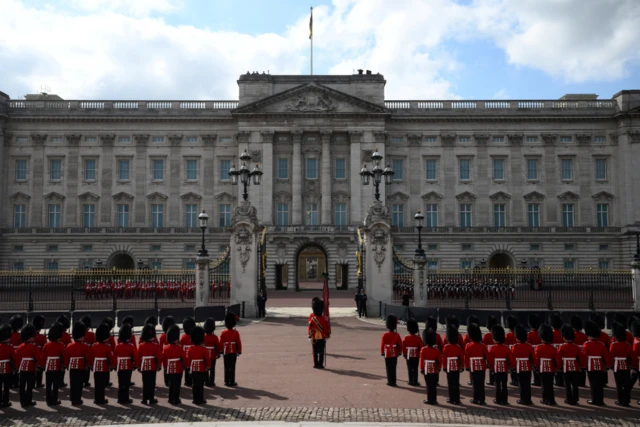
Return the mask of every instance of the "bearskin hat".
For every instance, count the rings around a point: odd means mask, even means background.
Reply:
[[[626,329],[627,323],[627,319],[625,315],[621,313],[616,313],[614,317],[614,322],[617,323],[618,323]]]
[[[315,297],[312,301],[312,310],[315,316],[322,316],[324,311],[324,301],[320,299],[315,299]]]
[[[158,322],[156,317],[155,316],[151,316],[146,319],[145,320],[144,325],[150,324],[154,326],[154,327],[157,326]]]
[[[425,344],[426,345],[431,347],[435,345],[436,343],[436,333],[435,331],[431,329],[426,329],[428,330],[424,330],[422,334],[422,338]]]
[[[553,331],[550,325],[545,323],[544,323],[539,326],[538,331],[539,336],[541,340],[545,343],[551,344],[553,341]]]
[[[81,317],[80,322],[81,322],[85,325],[87,329],[91,329],[92,325],[92,320],[91,316],[88,315]]]
[[[517,325],[515,329],[514,328],[514,333],[517,341],[522,342],[526,342],[528,337],[527,332],[523,325]]]
[[[516,325],[520,324],[519,323],[518,319],[514,316],[508,316],[506,320],[506,326],[509,330],[513,331]]]
[[[164,333],[167,333],[169,327],[175,324],[175,320],[173,316],[168,316],[164,318],[162,322],[162,329]]]
[[[146,342],[152,341],[153,339],[156,335],[155,328],[152,324],[147,324],[143,326],[140,339],[141,341]]]
[[[11,326],[7,324],[3,324],[5,325],[0,326],[0,342],[3,342],[8,340],[11,338],[12,332]]]
[[[392,331],[396,330],[397,326],[398,319],[397,318],[395,315],[388,315],[386,319],[386,323],[385,324],[387,329],[391,331]]]
[[[129,341],[132,335],[132,329],[130,325],[126,324],[125,324],[120,327],[120,328],[118,337],[119,341],[123,343]]]
[[[72,338],[77,341],[81,339],[85,336],[86,332],[86,327],[84,323],[78,322],[76,323],[75,323],[72,329]],[[64,331],[64,325],[62,325],[63,329]]]
[[[199,326],[195,326],[192,330],[190,335],[193,345],[201,345],[204,341],[204,337],[205,333],[203,328]]]
[[[634,322],[631,326],[631,330],[633,337],[638,338],[640,338],[640,322]]]
[[[109,317],[105,317],[101,323],[107,324],[109,327],[110,332],[115,326],[115,323],[113,318]]]
[[[70,320],[67,316],[61,315],[56,320],[57,323],[60,323],[65,331],[69,329],[71,327]]]
[[[108,340],[111,335],[111,332],[109,328],[109,325],[102,323],[104,324],[101,324],[97,327],[95,332],[96,342],[100,343],[106,341],[104,340]]]
[[[187,317],[183,319],[183,329],[185,334],[190,335],[193,329],[196,325],[195,321],[192,317]]]
[[[567,324],[564,324],[561,328],[561,332],[563,339],[567,340],[568,341],[574,341],[575,339],[575,333],[574,328]]]
[[[206,334],[213,334],[215,330],[215,320],[212,318],[207,318],[204,322],[203,324],[203,328]]]
[[[556,330],[557,330],[561,329],[563,324],[562,322],[562,318],[557,313],[553,313],[549,315],[549,323],[552,328]]]
[[[640,321],[640,320],[637,316],[633,315],[630,315],[627,322],[627,329],[631,330],[633,323]]]
[[[498,344],[504,344],[505,340],[505,331],[503,327],[499,325],[494,325],[491,330],[491,334],[494,342]]]
[[[24,343],[31,339],[35,337],[37,333],[37,331],[34,325],[30,324],[25,324],[20,331],[20,337],[22,342]]]
[[[62,325],[56,322],[49,328],[48,333],[48,340],[52,342],[55,342],[62,338],[63,333],[63,329]]]
[[[37,331],[39,331],[44,328],[45,318],[41,315],[37,315],[33,318],[32,323]]]
[[[438,324],[437,320],[435,317],[431,316],[429,316],[425,324],[425,329],[430,329],[437,330]]]
[[[179,340],[180,336],[180,328],[176,325],[171,325],[168,329],[166,334],[167,342],[171,344],[175,343]]]
[[[486,327],[490,330],[490,332],[493,327],[493,326],[498,324],[498,320],[495,316],[491,315],[487,317],[487,320]]]
[[[133,327],[134,325],[134,320],[133,316],[125,316],[121,321],[121,326],[127,324],[128,324]]]
[[[227,329],[232,329],[236,326],[237,322],[238,319],[236,314],[232,312],[228,312],[225,317],[225,325]]]
[[[24,325],[24,321],[23,317],[19,315],[15,315],[10,318],[9,323],[11,327],[13,332],[19,332],[23,326]]]
[[[451,315],[446,318],[446,325],[449,326],[449,325],[454,326],[459,329],[460,322],[459,321],[455,315]]]
[[[531,329],[532,330],[538,330],[538,327],[539,329],[541,323],[539,317],[534,314],[530,314],[528,318],[528,325]]]
[[[419,331],[419,327],[418,322],[414,319],[409,319],[407,322],[407,331],[411,334],[417,334]]]
[[[479,325],[480,323],[480,322],[477,316],[473,315],[469,315],[467,318],[467,323],[466,321],[467,326],[471,324],[475,324]]]
[[[594,313],[590,315],[590,318],[593,323],[594,322],[599,329],[604,329],[605,327],[605,319],[602,315],[595,313]],[[586,332],[586,323],[585,325],[585,334]]]
[[[583,327],[583,323],[582,319],[578,316],[577,315],[573,315],[570,319],[570,324],[572,328],[576,331],[582,331]]]
[[[467,332],[469,337],[473,342],[477,343],[482,341],[482,334],[480,328],[477,324],[470,324],[467,328]]]
[[[616,340],[621,342],[625,342],[626,338],[626,329],[624,325],[617,322],[612,325],[612,335]]]
[[[448,343],[454,345],[458,344],[458,336],[459,338],[458,330],[456,327],[452,326],[448,326],[446,330],[446,338]]]
[[[591,320],[586,322],[585,321],[584,330],[586,335],[590,338],[598,338],[600,337],[601,329],[597,323],[597,322]]]

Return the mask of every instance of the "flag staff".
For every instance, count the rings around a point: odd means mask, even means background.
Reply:
[[[310,41],[310,54],[311,52],[310,59],[310,75],[313,75],[313,28],[312,30],[313,24],[313,7],[310,7],[310,11],[311,11],[309,27],[310,33],[309,37]]]

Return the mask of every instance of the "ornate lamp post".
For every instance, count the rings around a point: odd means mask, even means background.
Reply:
[[[202,239],[201,248],[198,253],[199,258],[200,257],[208,257],[208,252],[205,247],[205,231],[207,227],[207,224],[209,217],[204,210],[203,211],[198,217],[199,221],[199,225],[202,231]],[[246,186],[245,188],[245,193],[246,191]]]
[[[383,170],[380,163],[383,158],[376,147],[375,151],[371,157],[374,166],[370,172],[367,168],[365,163],[360,173],[362,185],[368,185],[371,177],[373,178],[373,183],[375,187],[375,198],[378,202],[380,200],[379,185],[381,184],[383,177],[386,185],[392,184],[392,176],[395,174],[389,164]]]
[[[422,247],[421,238],[421,231],[424,225],[424,216],[421,212],[420,210],[415,214],[414,218],[416,223],[416,227],[418,231],[418,247],[415,252],[415,256],[417,257],[424,258],[425,256],[425,252]]]
[[[246,202],[248,199],[248,187],[251,183],[251,178],[253,178],[253,185],[261,185],[261,177],[263,173],[260,169],[257,163],[254,169],[250,171],[247,165],[251,161],[251,157],[245,149],[239,158],[241,162],[241,165],[239,169],[235,169],[235,164],[233,164],[229,172],[232,184],[237,186],[239,178],[244,187],[243,198]]]

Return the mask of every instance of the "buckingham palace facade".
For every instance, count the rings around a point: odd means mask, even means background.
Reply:
[[[435,100],[387,101],[383,75],[362,71],[355,75],[297,76],[250,73],[240,76],[238,101],[170,101],[67,100],[52,94],[29,95],[17,101],[0,92],[0,264],[0,269],[66,269],[93,266],[98,259],[107,267],[192,268],[201,237],[196,218],[203,209],[211,218],[205,241],[213,257],[221,256],[229,242],[232,211],[242,198],[242,186],[232,186],[228,172],[245,149],[264,172],[261,185],[249,187],[249,200],[257,209],[259,223],[265,227],[268,259],[266,287],[273,288],[292,281],[293,269],[304,263],[314,277],[327,269],[331,279],[355,287],[357,231],[374,199],[373,186],[362,186],[360,172],[364,163],[371,170],[371,154],[377,149],[394,172],[392,183],[379,188],[391,216],[393,245],[398,254],[409,260],[418,245],[412,216],[419,210],[426,216],[422,239],[430,268],[464,268],[486,263],[490,267],[514,267],[525,261],[528,266],[577,268],[625,267],[635,254],[635,231],[640,222],[640,90],[622,90],[610,99],[597,99],[596,95],[566,95],[556,100],[439,101]],[[319,268],[314,253],[324,259]]]

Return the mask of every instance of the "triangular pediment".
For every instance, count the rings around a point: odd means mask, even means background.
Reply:
[[[111,197],[115,200],[133,200],[134,198],[134,196],[128,193],[124,192],[120,192],[116,194]]]
[[[503,201],[508,200],[512,197],[510,195],[504,192],[500,191],[499,191],[495,193],[491,195],[490,194],[490,199],[494,200],[495,201]]]
[[[402,192],[398,191],[388,196],[387,197],[388,200],[393,201],[405,201],[409,199],[410,198],[409,195],[406,194]]]
[[[147,194],[147,199],[156,199],[167,200],[168,198],[168,196],[162,193],[158,192],[154,192],[148,195]]]
[[[222,192],[218,194],[213,197],[218,201],[224,200],[227,201],[233,201],[237,198],[236,197],[229,193],[225,192]]]
[[[470,192],[466,191],[457,195],[456,194],[456,199],[460,201],[474,201],[477,197],[476,195]]]
[[[93,193],[89,192],[85,192],[78,196],[78,199],[82,200],[86,200],[97,201],[100,197],[97,195]]]
[[[427,193],[422,196],[422,199],[426,201],[439,201],[443,199],[443,195],[433,191]]]
[[[562,201],[576,201],[579,199],[579,195],[570,191],[568,191],[563,193],[558,196],[558,199]]]
[[[614,199],[614,195],[608,192],[604,191],[600,191],[592,196],[593,199],[597,201],[611,201]]]
[[[526,201],[541,201],[545,199],[545,196],[542,194],[536,191],[533,191],[529,193],[523,196]]]
[[[248,104],[234,110],[233,114],[237,115],[250,114],[316,114],[388,114],[385,107],[325,86],[313,82],[292,88],[282,92]]]
[[[28,195],[22,192],[16,192],[10,196],[11,201],[22,200],[29,200],[31,197]]]
[[[65,198],[65,196],[59,193],[55,192],[51,192],[45,195],[44,194],[44,199],[47,200],[57,199],[58,200],[64,200]]]
[[[203,197],[193,192],[188,192],[184,194],[179,197],[184,200],[189,199],[199,200]]]

